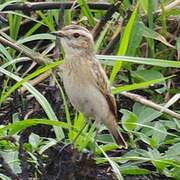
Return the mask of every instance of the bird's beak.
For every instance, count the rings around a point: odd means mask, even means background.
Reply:
[[[62,31],[57,31],[49,33],[58,37],[65,37],[66,36],[64,32]]]

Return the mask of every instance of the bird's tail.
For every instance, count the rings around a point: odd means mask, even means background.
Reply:
[[[115,118],[112,114],[110,117],[111,118],[106,119],[104,122],[104,123],[107,127],[112,135],[112,136],[116,143],[121,148],[127,149],[128,147],[128,146],[121,133],[119,130],[119,128]]]
[[[116,129],[110,130],[111,134],[112,134],[113,138],[118,146],[121,148],[127,149],[128,147],[128,146],[122,135],[116,126]]]

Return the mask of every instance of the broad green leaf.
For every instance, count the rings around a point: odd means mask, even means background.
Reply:
[[[148,152],[149,157],[152,159],[152,162],[156,168],[160,171],[162,171],[169,165],[165,162],[167,161],[164,162],[162,159],[161,161],[162,157],[160,153],[157,149],[149,149]]]
[[[0,151],[1,158],[2,156],[4,160],[9,166],[15,174],[21,173],[20,161],[19,163],[18,158],[18,151]]]
[[[167,151],[165,153],[165,158],[170,159],[178,157],[180,157],[180,142],[175,144],[174,145],[169,147]]]
[[[143,36],[149,38],[157,40],[161,42],[167,46],[172,47],[170,48],[175,48],[175,46],[171,45],[162,35],[149,28],[144,25],[144,32]]]
[[[163,73],[158,72],[160,71],[149,69],[146,69],[142,70],[132,71],[132,75],[135,79],[136,75],[138,78],[139,76],[142,81],[147,81],[157,79],[164,78],[162,74]]]
[[[165,134],[163,134],[159,132],[154,131],[153,136],[152,134],[152,138],[156,144],[157,149],[161,144],[163,144],[163,143],[165,140],[167,135]],[[167,131],[163,124],[159,122],[156,122],[155,124],[155,128],[161,130],[165,132]]]
[[[107,143],[107,141],[105,142],[108,144],[102,145],[99,146],[106,152],[112,151],[117,149],[117,145],[115,143],[111,143],[113,140],[110,142]],[[102,151],[100,149],[96,148],[96,155],[102,154]],[[99,137],[98,135],[98,139],[99,141]],[[103,140],[102,142],[104,142]]]
[[[157,111],[151,108],[145,106],[138,103],[135,103],[133,107],[133,112],[138,116],[139,122],[139,123],[146,124],[152,121],[161,115],[162,115],[162,112]]]
[[[127,131],[132,131],[136,126],[137,121],[138,123],[138,117],[134,113],[124,109],[123,109],[120,111],[123,115],[121,121],[122,119],[122,124],[123,128]]]
[[[178,135],[172,133],[166,132],[168,131],[163,131],[154,127],[155,126],[148,125],[141,123],[132,123],[135,124],[137,128],[134,130],[134,131],[140,135],[141,137],[142,133],[147,133],[151,135],[155,132],[157,132],[167,135],[171,136],[175,138],[177,138],[177,140],[179,140]],[[147,130],[143,132],[142,130],[142,132],[138,132],[140,128],[138,127],[141,127],[143,131],[145,128],[150,130],[149,131],[148,133]],[[131,123],[125,122],[128,124],[133,124]]]
[[[142,23],[138,22],[135,22],[133,26],[133,31],[131,32],[131,36],[129,41],[128,48],[126,54],[126,55],[131,56],[135,56],[136,54],[137,49],[140,47],[140,44],[142,40],[144,31],[144,25],[143,27]]]
[[[157,163],[157,166],[160,168],[158,169],[162,169],[166,167],[175,167],[180,168],[180,166],[178,162],[170,160],[165,159],[161,159],[164,158],[160,155],[159,157],[158,154],[159,154],[156,149],[152,150],[148,150],[150,151],[148,152],[142,149],[138,149],[134,150],[131,150],[126,153],[123,156],[119,157],[111,157],[111,160],[121,163],[123,163],[129,161],[129,162],[131,161],[135,163],[136,164],[142,165],[142,163],[144,164],[146,162],[150,162],[154,164]],[[107,162],[109,161],[105,158],[96,158],[98,164]]]
[[[36,150],[38,147],[41,141],[41,137],[39,135],[32,133],[31,133],[29,137],[29,142],[34,150]]]
[[[124,174],[129,175],[144,175],[149,174],[152,172],[147,169],[141,168],[137,166],[133,165],[122,165],[121,167],[120,165],[120,170],[123,175],[126,175]]]
[[[172,171],[171,176],[175,179],[179,180],[180,174],[180,169],[177,167],[173,168]]]

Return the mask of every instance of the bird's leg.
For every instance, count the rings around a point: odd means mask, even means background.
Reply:
[[[97,153],[96,152],[96,141],[98,133],[97,127],[96,130],[93,144],[93,154]]]
[[[76,144],[75,143],[79,137],[86,126],[86,123],[84,123],[83,127],[82,127],[72,142],[72,144]]]
[[[75,143],[80,135],[81,135],[82,132],[86,126],[86,123],[84,123],[83,127],[82,127],[72,142],[72,143],[65,144],[60,150],[59,153],[61,153],[67,146],[71,145],[75,145]]]
[[[86,121],[83,126],[73,140],[73,141],[66,144],[60,149],[59,153],[61,153],[67,146],[72,145],[70,146],[75,146],[75,143],[81,134],[83,130],[86,126]],[[86,119],[86,118],[85,117],[85,119]]]
[[[93,154],[97,153],[96,152],[96,148],[97,142],[96,144],[97,137],[99,133],[100,125],[100,123],[96,121],[96,130],[93,144]]]

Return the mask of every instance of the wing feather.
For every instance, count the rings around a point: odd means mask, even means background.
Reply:
[[[92,61],[90,61],[91,66],[92,66],[91,70],[93,70],[92,74],[93,74],[95,82],[95,83],[97,87],[103,95],[105,98],[109,106],[110,111],[115,115],[116,118],[117,116],[117,109],[115,99],[111,92],[111,89],[109,84],[108,79],[105,72],[102,67],[100,63],[96,60]]]

